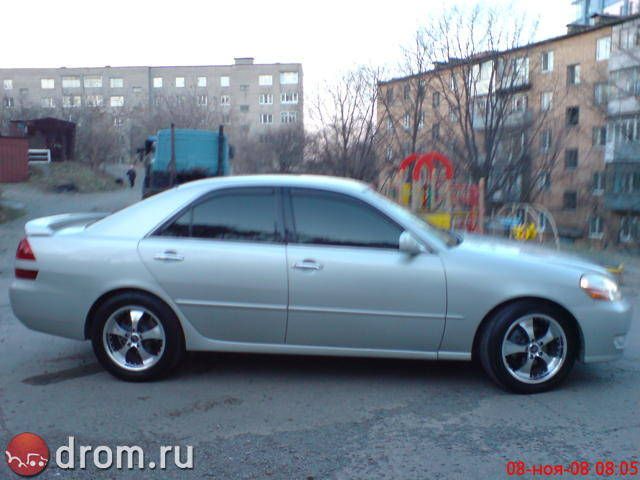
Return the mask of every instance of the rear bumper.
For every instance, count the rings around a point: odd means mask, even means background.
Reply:
[[[68,289],[63,290],[64,286],[59,289],[37,281],[14,279],[9,290],[9,296],[11,307],[15,316],[29,329],[67,338],[84,340],[84,319],[81,313],[86,311],[86,306],[79,301],[78,297],[67,293]]]
[[[587,363],[615,360],[623,355],[627,333],[629,332],[633,312],[631,304],[624,299],[616,302],[593,301],[591,304],[574,311],[581,327],[583,338],[583,345],[582,360]]]

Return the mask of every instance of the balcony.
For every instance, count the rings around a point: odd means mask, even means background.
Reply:
[[[632,142],[628,143],[617,143],[609,142],[606,146],[604,154],[604,159],[606,163],[613,163],[617,162],[628,163],[640,163],[640,143],[636,143]]]
[[[525,126],[529,124],[533,121],[533,110],[528,108],[526,110],[510,112],[502,121],[504,128],[508,129]],[[484,116],[480,115],[474,115],[473,120],[473,125],[474,129],[484,129],[485,125]],[[494,121],[498,121],[495,118]]]
[[[636,163],[610,163],[605,166],[605,184],[604,205],[606,209],[614,211],[635,212],[640,212],[640,162],[636,161]]]

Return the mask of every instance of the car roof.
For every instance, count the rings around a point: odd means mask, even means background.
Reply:
[[[153,196],[141,202],[136,203],[105,218],[93,224],[86,229],[87,234],[134,237],[141,238],[167,218],[202,195],[224,188],[249,187],[289,187],[323,189],[339,193],[351,194],[358,197],[364,195],[369,188],[366,184],[355,180],[326,176],[306,175],[247,175],[209,178],[186,183]]]
[[[266,174],[264,175],[242,175],[208,178],[195,181],[184,184],[177,187],[177,191],[189,189],[208,190],[213,188],[263,186],[283,187],[314,188],[342,191],[361,192],[369,187],[367,184],[353,179],[320,175],[311,175],[305,174],[301,175],[291,174]]]

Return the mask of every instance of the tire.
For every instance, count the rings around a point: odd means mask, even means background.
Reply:
[[[111,297],[98,307],[93,318],[91,337],[95,355],[103,367],[117,378],[128,381],[148,381],[166,376],[178,365],[184,354],[184,336],[179,322],[173,311],[164,303],[155,297],[141,292],[125,292]]]
[[[528,300],[510,304],[496,312],[484,329],[478,347],[478,353],[482,366],[490,378],[504,389],[521,394],[530,394],[543,392],[555,388],[567,377],[576,360],[579,344],[578,336],[572,320],[562,310],[544,302]]]

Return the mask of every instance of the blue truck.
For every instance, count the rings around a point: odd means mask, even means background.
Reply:
[[[219,176],[225,176],[231,174],[230,161],[233,156],[233,149],[230,145],[221,125],[218,132],[204,130],[184,129],[177,129],[173,126],[169,129],[158,130],[157,135],[148,137],[145,143],[144,151],[145,157],[145,176],[143,184],[143,199],[179,184],[198,179]]]

